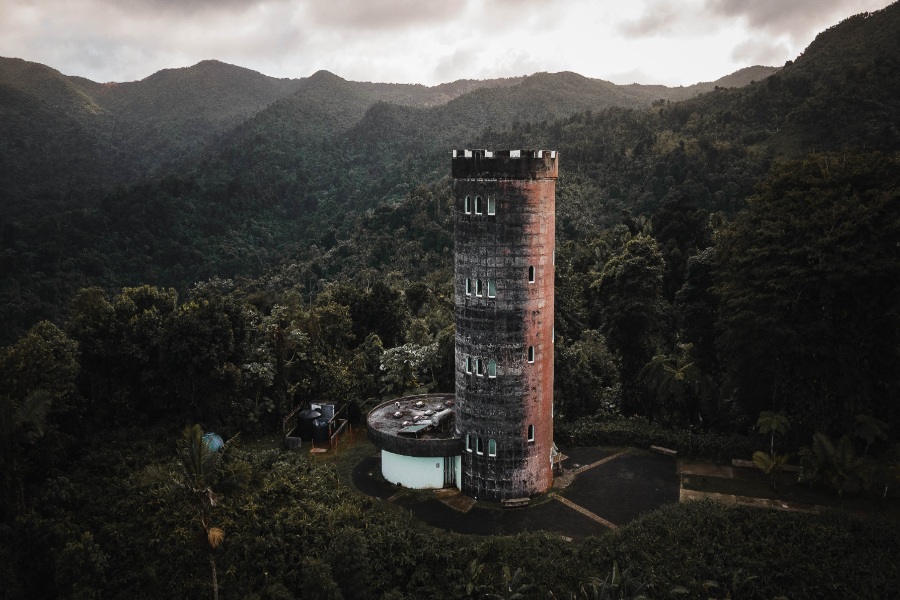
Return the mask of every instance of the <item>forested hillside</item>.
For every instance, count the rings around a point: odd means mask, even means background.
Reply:
[[[347,213],[398,200],[417,185],[444,177],[446,149],[475,138],[485,127],[504,128],[526,119],[541,121],[587,109],[596,110],[614,105],[647,106],[664,98],[682,98],[716,86],[716,82],[683,88],[655,86],[619,86],[569,73],[542,74],[516,79],[455,82],[432,87],[351,82],[324,71],[302,80],[280,80],[212,60],[188,68],[165,70],[136,83],[100,84],[63,75],[48,67],[16,59],[1,59],[0,64],[0,108],[7,117],[0,120],[0,195],[4,275],[0,288],[3,321],[9,325],[7,340],[41,317],[60,317],[69,297],[81,286],[96,284],[110,287],[147,282],[186,289],[195,281],[215,275],[255,274],[290,254],[291,244],[344,219]],[[729,76],[729,85],[739,85],[765,68]],[[159,176],[135,182],[155,172]]]
[[[688,504],[657,512],[604,537],[571,542],[546,534],[479,539],[435,534],[351,491],[334,466],[276,450],[233,452],[232,474],[257,473],[217,511],[229,537],[202,540],[202,554],[190,539],[193,508],[147,483],[171,475],[172,441],[187,422],[246,438],[279,433],[285,413],[314,399],[347,403],[353,421],[377,403],[403,393],[453,390],[454,364],[451,147],[558,149],[554,438],[561,444],[648,446],[661,440],[684,455],[723,461],[760,454],[780,469],[789,460],[814,491],[890,507],[897,501],[900,413],[900,73],[900,2],[880,12],[852,17],[821,33],[800,57],[777,70],[760,68],[690,88],[618,86],[568,73],[426,87],[350,82],[323,70],[303,80],[275,80],[215,61],[159,73],[135,84],[99,85],[23,61],[0,60],[0,176],[3,184],[0,268],[0,397],[4,445],[0,577],[12,597],[152,595],[158,581],[171,596],[201,596],[210,584],[199,572],[217,560],[227,595],[266,598],[477,597],[519,589],[536,597],[582,597],[617,564],[656,597],[885,598],[897,596],[897,523],[832,514],[813,517]],[[217,105],[202,96],[212,88],[223,96]]]

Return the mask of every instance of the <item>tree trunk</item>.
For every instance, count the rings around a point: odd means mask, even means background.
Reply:
[[[218,584],[217,577],[217,568],[214,556],[212,552],[209,552],[209,559],[211,570],[213,597],[214,600],[218,600],[219,596]]]

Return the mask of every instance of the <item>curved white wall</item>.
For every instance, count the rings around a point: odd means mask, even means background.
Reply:
[[[381,453],[382,463],[382,475],[389,482],[413,489],[435,489],[444,487],[444,457],[412,457],[395,454],[382,449]],[[457,474],[457,483],[459,472],[459,456],[454,457],[453,469]]]

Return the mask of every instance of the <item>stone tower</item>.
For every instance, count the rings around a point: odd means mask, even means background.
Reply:
[[[555,185],[558,171],[556,151],[523,151],[454,150],[452,162],[455,196],[455,259],[456,431],[462,441],[461,490],[478,499],[495,501],[525,497],[546,491],[552,484],[553,414],[555,211]]]

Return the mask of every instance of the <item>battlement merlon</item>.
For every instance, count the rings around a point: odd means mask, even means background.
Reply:
[[[459,179],[556,179],[558,175],[558,152],[554,150],[499,150],[493,151],[481,149],[467,150],[452,150],[452,177]]]

